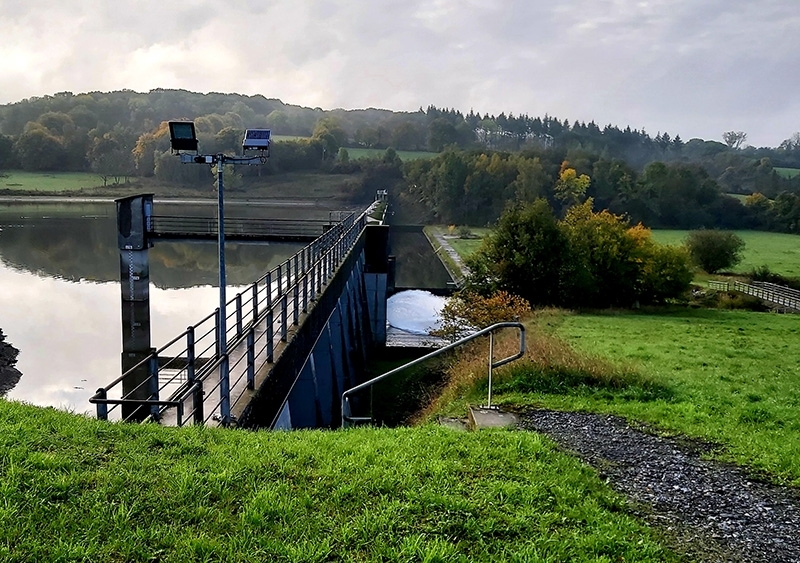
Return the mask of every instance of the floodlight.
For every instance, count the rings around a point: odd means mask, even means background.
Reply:
[[[187,121],[172,121],[167,124],[169,125],[171,149],[175,151],[179,151],[184,150],[197,152],[198,148],[198,142],[195,131],[194,123]]]
[[[257,150],[264,151],[269,149],[271,132],[271,129],[247,129],[242,144],[243,151],[250,150]]]

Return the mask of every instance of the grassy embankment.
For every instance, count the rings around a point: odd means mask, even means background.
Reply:
[[[434,426],[394,430],[374,429],[280,433],[233,431],[205,428],[168,429],[156,426],[104,423],[66,413],[0,401],[0,561],[510,561],[668,561],[677,559],[658,544],[656,535],[626,513],[623,501],[609,490],[594,473],[535,434],[503,431],[466,434]]]
[[[800,347],[796,346],[800,330],[797,315],[672,307],[641,312],[571,313],[560,311],[540,311],[531,323],[530,353],[525,362],[507,367],[494,391],[497,400],[506,403],[615,413],[650,424],[667,432],[684,434],[716,444],[715,455],[769,475],[772,480],[800,485],[800,392],[795,384],[800,376]],[[469,355],[452,369],[452,385],[434,411],[457,413],[468,403],[485,400],[485,352]],[[800,271],[800,255],[785,252],[794,248],[790,236],[771,233],[741,233],[748,238],[750,257],[787,276]],[[680,234],[672,232],[674,239],[665,241],[661,230],[654,234],[662,242],[676,242]],[[775,240],[787,242],[782,250]]]

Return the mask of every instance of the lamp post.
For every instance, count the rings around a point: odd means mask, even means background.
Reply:
[[[181,121],[171,121],[169,125],[171,150],[179,154],[181,164],[197,164],[216,165],[217,171],[218,203],[218,253],[219,275],[219,311],[218,328],[219,356],[223,359],[220,371],[220,422],[225,427],[231,422],[230,405],[230,385],[227,342],[227,317],[226,278],[224,219],[224,168],[226,164],[239,164],[254,165],[265,164],[269,156],[270,136],[270,129],[247,129],[242,144],[243,156],[231,156],[221,153],[210,155],[203,155],[198,153],[198,143],[193,122]],[[249,150],[259,151],[258,155],[248,157],[245,153]],[[193,151],[193,155],[181,151]]]

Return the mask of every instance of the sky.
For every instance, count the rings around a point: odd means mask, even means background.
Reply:
[[[185,0],[179,2],[147,0],[0,0],[0,59],[5,63],[0,79],[0,104],[66,91],[75,93],[127,89],[179,88],[197,92],[232,92],[278,98],[286,103],[326,109],[375,107],[409,112],[432,105],[486,114],[524,114],[615,125],[691,139],[721,140],[725,131],[745,131],[749,145],[776,147],[800,128],[800,6],[796,0]]]

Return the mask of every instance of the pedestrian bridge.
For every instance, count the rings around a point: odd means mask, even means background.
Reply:
[[[204,424],[235,425],[253,428],[311,428],[339,426],[341,393],[357,384],[371,348],[386,343],[386,298],[392,281],[388,242],[388,227],[370,223],[367,210],[326,226],[320,235],[284,263],[271,270],[227,302],[224,320],[217,308],[158,349],[149,347],[149,269],[146,253],[157,233],[150,196],[136,196],[118,201],[123,329],[122,375],[101,389],[91,398],[100,419],[136,421],[151,420],[167,425]]]

